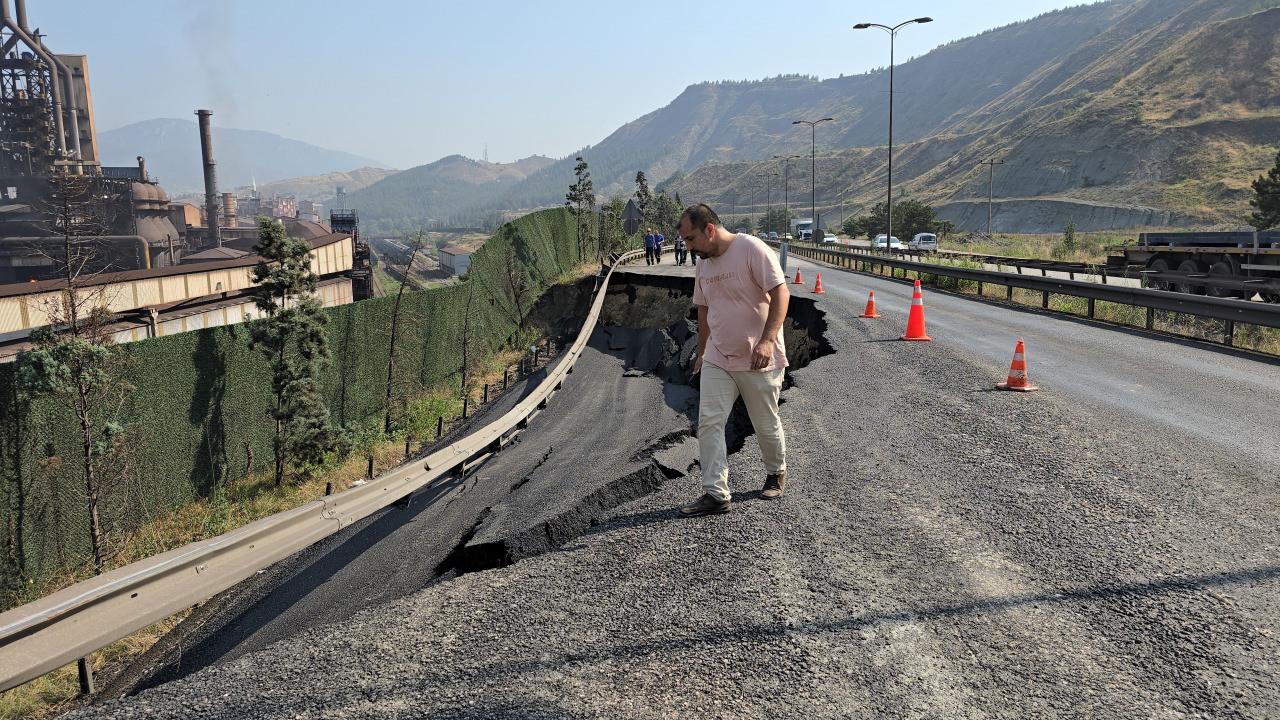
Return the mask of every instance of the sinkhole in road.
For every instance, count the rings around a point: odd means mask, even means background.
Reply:
[[[656,491],[665,482],[687,475],[698,462],[696,431],[698,407],[697,378],[688,374],[697,345],[697,323],[691,300],[692,278],[649,276],[611,284],[599,323],[591,339],[591,347],[619,359],[623,377],[649,381],[675,415],[662,429],[666,431],[622,462],[603,463],[621,471],[613,479],[575,487],[576,496],[567,504],[523,527],[508,526],[496,532],[495,514],[505,512],[492,506],[482,509],[474,525],[436,569],[437,577],[447,577],[500,567],[561,547],[599,524],[612,509]],[[825,337],[826,317],[810,298],[792,298],[783,334],[790,364],[784,379],[784,393],[793,386],[792,373],[834,350]],[[737,402],[725,429],[730,454],[739,450],[753,431],[742,400]],[[533,471],[511,484],[513,502],[521,502],[515,494],[528,492],[538,468],[551,457],[550,449]]]

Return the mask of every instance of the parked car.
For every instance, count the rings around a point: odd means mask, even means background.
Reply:
[[[772,240],[778,240],[779,236],[777,232],[772,231],[768,233],[768,238]]]
[[[909,248],[913,250],[937,252],[938,248],[938,239],[936,234],[930,233],[917,233],[909,242]]]
[[[834,244],[838,242],[837,236],[832,233],[819,230],[818,232],[823,233],[818,241],[825,244]]]
[[[872,244],[873,249],[886,249],[886,235],[880,234],[875,237]],[[888,240],[888,248],[891,250],[901,250],[905,248],[898,237],[894,236]]]

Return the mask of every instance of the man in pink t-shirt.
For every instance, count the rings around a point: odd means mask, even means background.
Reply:
[[[760,446],[767,474],[761,496],[768,499],[781,498],[786,479],[784,434],[778,412],[778,400],[787,363],[781,329],[789,303],[789,289],[775,253],[757,237],[726,231],[711,207],[701,203],[685,209],[677,229],[690,251],[703,262],[697,264],[693,302],[697,306],[699,340],[692,371],[700,376],[700,406],[698,427],[704,494],[696,503],[680,509],[681,516],[693,517],[730,511],[725,425],[737,397],[742,396]]]

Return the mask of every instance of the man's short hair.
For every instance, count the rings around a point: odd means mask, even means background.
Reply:
[[[717,225],[721,224],[719,217],[706,203],[699,203],[690,206],[685,209],[682,215],[682,219],[687,217],[693,230],[698,230],[705,228],[707,224],[712,223]]]

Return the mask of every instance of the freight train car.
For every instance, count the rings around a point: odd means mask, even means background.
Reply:
[[[1118,275],[1142,275],[1148,286],[1158,289],[1215,296],[1251,299],[1256,295],[1269,302],[1280,302],[1280,229],[1256,232],[1185,232],[1141,233],[1136,244],[1109,248],[1114,254],[1108,258],[1108,273]]]

